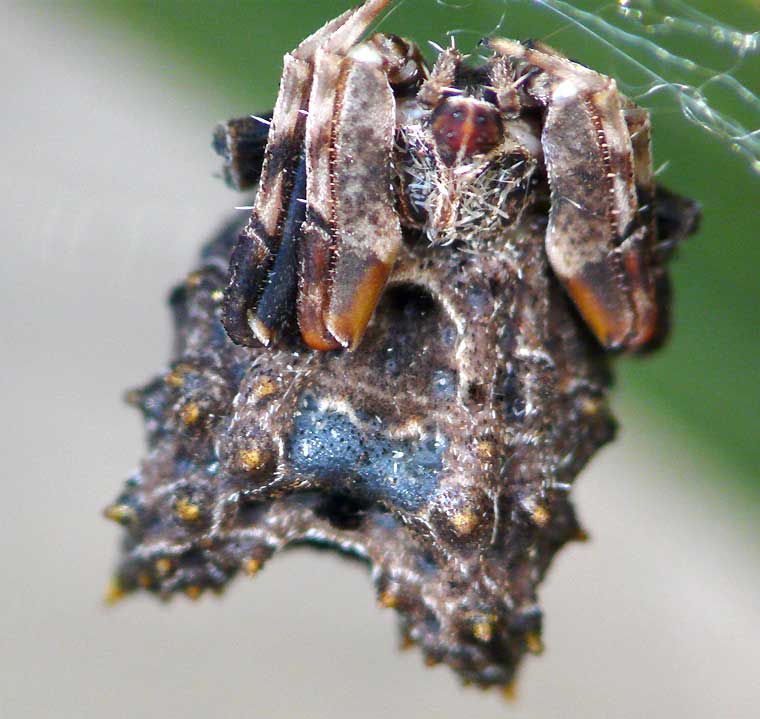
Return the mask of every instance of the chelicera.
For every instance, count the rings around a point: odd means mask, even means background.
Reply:
[[[246,346],[269,345],[294,315],[306,345],[319,350],[356,349],[386,285],[407,231],[421,231],[431,242],[484,242],[519,222],[527,205],[549,201],[545,246],[550,265],[599,342],[607,349],[640,350],[657,340],[664,322],[663,277],[653,216],[654,189],[648,113],[623,96],[612,79],[569,60],[546,45],[493,38],[482,41],[492,55],[483,67],[471,67],[455,47],[441,51],[431,71],[414,45],[396,36],[379,34],[359,40],[390,1],[370,0],[325,25],[285,56],[283,74],[263,153],[258,154],[237,137],[247,121],[233,122],[219,137],[230,158],[231,173],[250,182],[260,173],[260,185],[250,220],[233,252],[222,322],[232,340]],[[264,140],[260,129],[252,133],[254,148]]]

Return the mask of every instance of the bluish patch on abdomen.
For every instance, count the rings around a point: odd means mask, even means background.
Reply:
[[[419,440],[405,440],[389,439],[380,431],[381,423],[376,431],[370,425],[364,426],[356,425],[346,414],[333,410],[320,410],[313,395],[305,395],[300,401],[289,443],[289,453],[292,466],[297,473],[325,481],[328,491],[332,482],[336,491],[347,492],[361,499],[384,502],[411,512],[427,501],[436,490],[438,483],[438,475],[443,466],[443,454],[446,448],[445,439],[432,437]]]

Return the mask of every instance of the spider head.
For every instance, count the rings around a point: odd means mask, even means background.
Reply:
[[[448,167],[470,165],[487,155],[504,141],[505,129],[501,111],[494,101],[494,93],[489,91],[489,79],[486,67],[473,68],[464,62],[466,58],[453,47],[440,53],[429,79],[421,87],[417,98],[420,105],[428,110],[430,131],[441,161]]]
[[[429,239],[436,243],[447,243],[464,236],[473,241],[490,236],[519,219],[526,205],[528,185],[540,153],[540,144],[532,128],[516,118],[516,109],[502,105],[499,89],[508,81],[494,71],[491,64],[475,67],[465,63],[465,57],[454,48],[441,52],[429,77],[420,87],[415,99],[420,115],[412,116],[400,127],[400,174],[402,218],[409,225],[423,228]]]
[[[442,162],[449,167],[458,164],[467,164],[474,156],[484,155],[501,143],[504,135],[504,127],[498,110],[493,104],[471,97],[457,95],[443,98],[431,113],[430,124],[432,135]]]

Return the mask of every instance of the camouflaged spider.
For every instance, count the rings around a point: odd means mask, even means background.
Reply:
[[[430,72],[416,47],[399,37],[377,34],[364,43],[358,41],[390,0],[370,0],[325,25],[285,56],[283,76],[260,166],[260,187],[252,214],[233,251],[223,313],[224,326],[233,341],[245,345],[270,344],[295,311],[304,341],[315,350],[356,349],[373,314],[402,244],[402,227],[423,230],[432,241],[478,242],[519,221],[526,206],[547,200],[551,203],[545,245],[550,265],[591,330],[606,349],[640,350],[660,338],[664,324],[666,282],[654,222],[654,191],[648,114],[619,93],[614,80],[576,64],[541,43],[526,45],[502,38],[482,42],[493,54],[485,67],[470,68],[455,48],[442,51]],[[241,161],[233,124],[222,139],[233,166]]]
[[[545,46],[487,40],[493,56],[483,67],[471,67],[455,48],[443,50],[430,73],[413,44],[381,34],[359,44],[361,35],[388,0],[376,0],[334,20],[287,55],[280,93],[269,127],[256,117],[233,121],[218,130],[214,143],[227,157],[227,175],[240,187],[261,183],[251,219],[240,235],[237,220],[205,246],[201,267],[171,294],[176,334],[170,370],[129,395],[146,420],[150,453],[105,515],[125,526],[124,545],[109,598],[142,588],[167,599],[181,590],[195,600],[207,587],[219,591],[237,574],[255,574],[276,553],[293,544],[314,543],[357,556],[368,562],[380,605],[396,609],[403,640],[418,644],[430,664],[446,661],[464,680],[509,688],[523,655],[541,652],[542,615],[537,590],[554,555],[567,542],[584,538],[570,500],[570,485],[594,452],[613,437],[614,423],[605,400],[610,382],[608,363],[585,324],[607,348],[644,349],[666,334],[668,250],[695,230],[700,214],[694,202],[652,185],[648,115],[617,94],[613,81],[570,62]],[[297,314],[307,350],[292,326]],[[219,328],[220,301],[224,325],[237,346]],[[228,261],[232,279],[223,293]],[[354,352],[318,352],[345,346]]]

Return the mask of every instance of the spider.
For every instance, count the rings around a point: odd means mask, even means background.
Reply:
[[[270,345],[295,314],[305,344],[317,350],[356,349],[373,314],[407,234],[415,230],[435,242],[488,242],[519,223],[526,206],[549,203],[545,247],[550,266],[603,348],[638,351],[651,346],[664,334],[667,282],[654,224],[654,188],[648,113],[619,93],[614,80],[571,61],[544,44],[492,38],[481,42],[492,54],[484,66],[470,67],[455,46],[441,51],[431,70],[415,45],[397,36],[378,34],[361,43],[360,39],[390,0],[370,0],[332,20],[285,56],[283,75],[264,150],[253,172],[239,125],[232,124],[217,138],[230,157],[231,168],[244,164],[249,180],[261,176],[253,212],[233,251],[222,319],[231,340],[246,346]],[[263,138],[255,132],[253,146]]]
[[[585,463],[615,432],[607,401],[609,356],[598,349],[586,324],[606,348],[643,349],[665,336],[668,250],[697,229],[697,204],[658,187],[655,203],[647,114],[618,94],[613,81],[571,62],[544,45],[488,39],[492,57],[481,67],[471,67],[455,47],[443,50],[430,71],[413,44],[394,36],[360,37],[387,2],[375,0],[332,21],[286,56],[280,95],[270,119],[247,117],[219,128],[214,143],[227,158],[227,178],[242,188],[261,182],[252,216],[240,235],[237,220],[205,247],[201,267],[171,294],[176,333],[171,369],[128,396],[146,418],[150,454],[105,514],[127,531],[110,598],[142,588],[167,599],[181,590],[195,600],[207,587],[219,591],[238,573],[255,574],[277,552],[293,544],[314,543],[366,559],[381,606],[396,608],[403,638],[420,646],[429,663],[446,662],[468,682],[509,687],[523,654],[541,651],[538,587],[557,549],[583,536],[570,501],[570,486]],[[309,351],[290,330],[296,316]],[[225,327],[237,346],[219,328],[219,302]],[[223,293],[228,260],[232,277]]]

